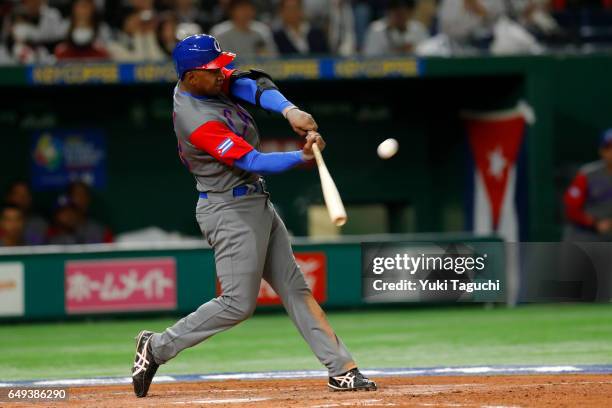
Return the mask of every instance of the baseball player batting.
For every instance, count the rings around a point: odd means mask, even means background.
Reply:
[[[346,347],[330,326],[323,311],[313,297],[295,260],[286,228],[270,201],[261,175],[278,173],[288,170],[313,158],[313,143],[323,150],[325,145],[312,116],[300,110],[283,96],[267,74],[254,70],[244,72],[225,68],[235,59],[235,54],[223,52],[214,37],[207,35],[189,36],[177,44],[173,54],[178,80],[174,93],[174,124],[180,158],[195,178],[199,197],[196,209],[196,217],[203,235],[214,251],[217,276],[223,293],[160,333],[141,331],[136,338],[136,352],[132,372],[133,387],[137,397],[145,397],[159,365],[166,363],[182,351],[240,323],[253,314],[262,278],[278,293],[288,314],[316,356],[329,372],[328,388],[335,391],[377,390],[376,384],[362,375]],[[295,131],[307,139],[302,151],[265,153],[258,152],[260,141],[258,129],[251,115],[241,105],[244,101],[268,111],[283,114]]]

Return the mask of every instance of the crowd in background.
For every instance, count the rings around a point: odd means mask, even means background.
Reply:
[[[303,55],[371,56],[412,54],[429,55],[449,55],[484,50],[500,53],[541,53],[545,44],[559,40],[567,42],[580,35],[576,21],[583,24],[592,20],[604,35],[612,36],[612,18],[606,23],[612,12],[612,0],[4,0],[0,6],[0,64],[50,63],[68,60],[110,60],[123,62],[160,61],[168,59],[177,41],[191,34],[206,32],[216,36],[224,49],[235,52],[241,57]],[[584,10],[597,13],[594,19],[585,18]]]
[[[92,197],[90,188],[87,184],[80,182],[71,183],[63,194],[59,195],[50,212],[49,217],[44,216],[37,212],[36,207],[33,202],[31,189],[27,181],[19,180],[11,183],[4,196],[4,203],[0,211],[0,247],[10,247],[26,245],[40,245],[49,244],[53,245],[76,244],[107,243],[114,241],[110,229],[91,217],[90,212]]]

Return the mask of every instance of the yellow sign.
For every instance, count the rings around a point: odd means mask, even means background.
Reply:
[[[388,59],[386,60],[347,60],[337,61],[335,65],[335,78],[354,78],[358,77],[375,78],[399,76],[400,77],[418,76],[418,64],[416,59]]]
[[[255,68],[263,70],[277,80],[302,79],[306,80],[356,78],[412,77],[419,75],[419,65],[417,60],[413,58],[390,58],[383,59],[296,59],[245,61],[239,64],[240,68],[244,70]],[[173,82],[177,81],[173,63],[162,63],[122,64],[106,63],[82,64],[69,64],[54,66],[31,66],[31,83],[46,85],[97,83],[102,84],[132,83]]]
[[[135,82],[173,82],[177,80],[176,74],[172,64],[143,64],[135,66],[134,79]]]
[[[119,66],[116,64],[94,64],[90,65],[72,64],[70,65],[46,66],[37,66],[32,68],[32,82],[36,84],[45,84],[47,85],[58,84],[104,83],[107,84],[120,83]]]
[[[240,64],[241,69],[246,70],[254,68],[262,70],[269,74],[272,78],[281,80],[284,79],[296,78],[309,79],[317,79],[321,77],[319,60],[313,59],[294,59],[296,60],[272,61],[263,61],[259,63],[248,62],[244,64]]]

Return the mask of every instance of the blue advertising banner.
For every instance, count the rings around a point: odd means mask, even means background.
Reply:
[[[391,58],[352,58],[340,59],[328,58],[316,59],[312,58],[237,60],[236,64],[241,69],[257,68],[265,71],[277,80],[302,80],[368,78],[390,78],[413,77],[423,75],[425,69],[423,60],[410,57],[395,57]],[[132,64],[118,64],[110,63],[91,63],[47,65],[34,65],[27,68],[27,82],[34,85],[114,84],[152,83],[173,83],[177,80],[173,64],[168,62]]]
[[[33,189],[37,191],[60,189],[66,187],[71,181],[82,181],[97,189],[106,186],[106,145],[104,132],[94,129],[72,130],[60,130],[54,129],[34,133],[32,138],[31,157],[31,181]]]

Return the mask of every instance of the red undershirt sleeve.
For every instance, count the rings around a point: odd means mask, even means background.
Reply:
[[[571,221],[579,225],[587,227],[591,227],[594,225],[595,221],[591,215],[587,214],[584,210],[584,206],[588,192],[588,182],[586,176],[582,173],[578,173],[565,193],[564,197],[565,211],[566,217]]]
[[[197,148],[208,153],[219,161],[229,166],[233,166],[235,160],[239,159],[254,149],[253,147],[242,138],[231,131],[225,123],[217,121],[210,121],[205,123],[195,130],[189,137],[189,142]]]

